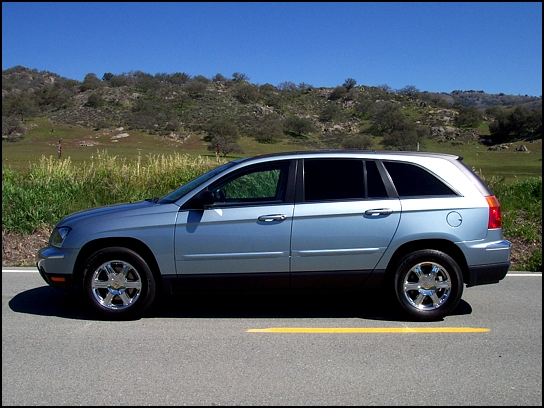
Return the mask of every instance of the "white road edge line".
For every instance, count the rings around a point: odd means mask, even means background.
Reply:
[[[36,268],[26,267],[20,267],[22,268],[14,269],[4,268],[2,269],[2,273],[38,273],[38,270]],[[536,276],[541,277],[543,273],[539,272],[523,273],[518,273],[512,272],[514,273],[507,273],[506,277],[519,277]]]

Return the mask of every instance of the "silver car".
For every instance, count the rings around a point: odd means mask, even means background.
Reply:
[[[441,319],[452,311],[460,301],[464,287],[496,283],[505,277],[510,264],[510,242],[503,239],[500,203],[485,184],[458,156],[433,153],[378,151],[316,151],[275,154],[234,160],[199,177],[162,198],[92,209],[69,215],[56,225],[46,248],[40,250],[37,268],[48,285],[67,291],[78,290],[92,310],[105,319],[139,318],[159,295],[183,292],[214,291],[353,291],[385,289],[409,318],[424,321]]]

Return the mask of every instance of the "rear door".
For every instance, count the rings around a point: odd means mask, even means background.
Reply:
[[[303,169],[299,174],[299,179],[303,177],[302,191],[298,190],[293,219],[291,250],[291,286],[296,289],[307,288],[328,288],[351,287],[362,284],[375,267],[390,243],[399,223],[401,210],[399,198],[390,198],[375,161],[369,160],[336,158],[328,159],[305,159],[302,164]]]

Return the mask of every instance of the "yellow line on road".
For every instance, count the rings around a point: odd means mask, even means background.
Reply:
[[[451,327],[439,327],[435,328],[277,328],[249,329],[245,332],[256,333],[477,333],[490,332],[489,328],[452,327]]]

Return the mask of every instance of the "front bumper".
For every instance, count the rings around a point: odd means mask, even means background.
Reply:
[[[70,251],[48,247],[39,251],[38,255],[39,259],[36,265],[40,275],[48,285],[66,292],[71,292],[73,289],[73,278],[72,273],[74,264],[75,254]]]

